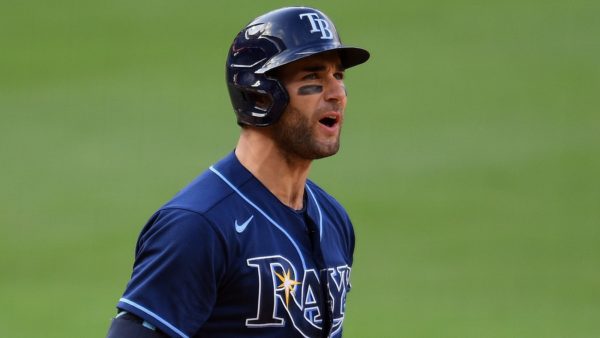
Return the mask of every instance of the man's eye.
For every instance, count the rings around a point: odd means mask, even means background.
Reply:
[[[311,73],[306,75],[302,78],[305,80],[314,80],[318,78],[316,73]]]
[[[344,73],[340,73],[342,72],[338,73],[334,73],[336,74],[334,75],[336,79],[341,80],[345,79],[344,78]]]

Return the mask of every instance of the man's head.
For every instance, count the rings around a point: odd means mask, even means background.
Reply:
[[[273,124],[279,120],[290,103],[290,95],[281,79],[281,70],[284,66],[323,54],[335,55],[342,70],[366,62],[370,55],[366,50],[343,45],[331,20],[320,11],[306,7],[287,7],[270,12],[257,18],[247,25],[235,38],[229,51],[226,67],[226,78],[232,104],[236,113],[238,124],[263,127]]]
[[[277,122],[265,128],[270,130],[271,137],[285,155],[307,159],[317,159],[333,155],[339,150],[340,136],[346,104],[346,89],[344,85],[344,68],[336,50],[317,54],[292,62],[281,67],[277,70],[275,75],[288,93],[289,99],[285,111]]]

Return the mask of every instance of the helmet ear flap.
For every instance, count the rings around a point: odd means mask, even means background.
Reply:
[[[255,82],[261,82],[257,87],[229,84],[229,91],[232,102],[235,102],[234,107],[239,125],[263,126],[267,126],[277,122],[287,106],[289,98],[287,92],[280,82],[274,79],[271,79],[263,75],[255,75]]]
[[[262,38],[256,26],[249,26],[238,34],[229,51],[226,68],[226,78],[232,104],[237,116],[238,125],[267,126],[276,122],[284,111],[289,98],[286,90],[277,79],[256,71],[262,67],[268,59],[277,54],[281,48],[276,44],[277,40],[269,38]]]
[[[272,120],[270,124],[277,122],[283,114],[289,102],[289,95],[287,91],[281,82],[277,80],[273,80],[274,82],[273,87],[271,93],[273,100],[272,105],[270,110],[271,112]]]

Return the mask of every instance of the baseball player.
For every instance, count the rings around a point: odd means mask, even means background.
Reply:
[[[331,20],[319,10],[305,7],[290,7],[272,11],[253,20],[235,37],[227,57],[226,78],[230,96],[241,130],[235,150],[205,171],[155,213],[142,230],[138,240],[132,276],[117,306],[118,312],[109,329],[108,338],[205,337],[341,337],[346,297],[351,288],[350,279],[355,239],[350,219],[340,204],[307,177],[313,160],[333,155],[337,152],[347,99],[344,78],[345,70],[368,60],[369,54],[366,50],[343,45]]]

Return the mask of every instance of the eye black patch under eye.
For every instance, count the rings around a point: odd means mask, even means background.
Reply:
[[[323,87],[319,85],[307,85],[299,88],[298,89],[298,94],[301,95],[309,95],[321,93],[323,91]]]

